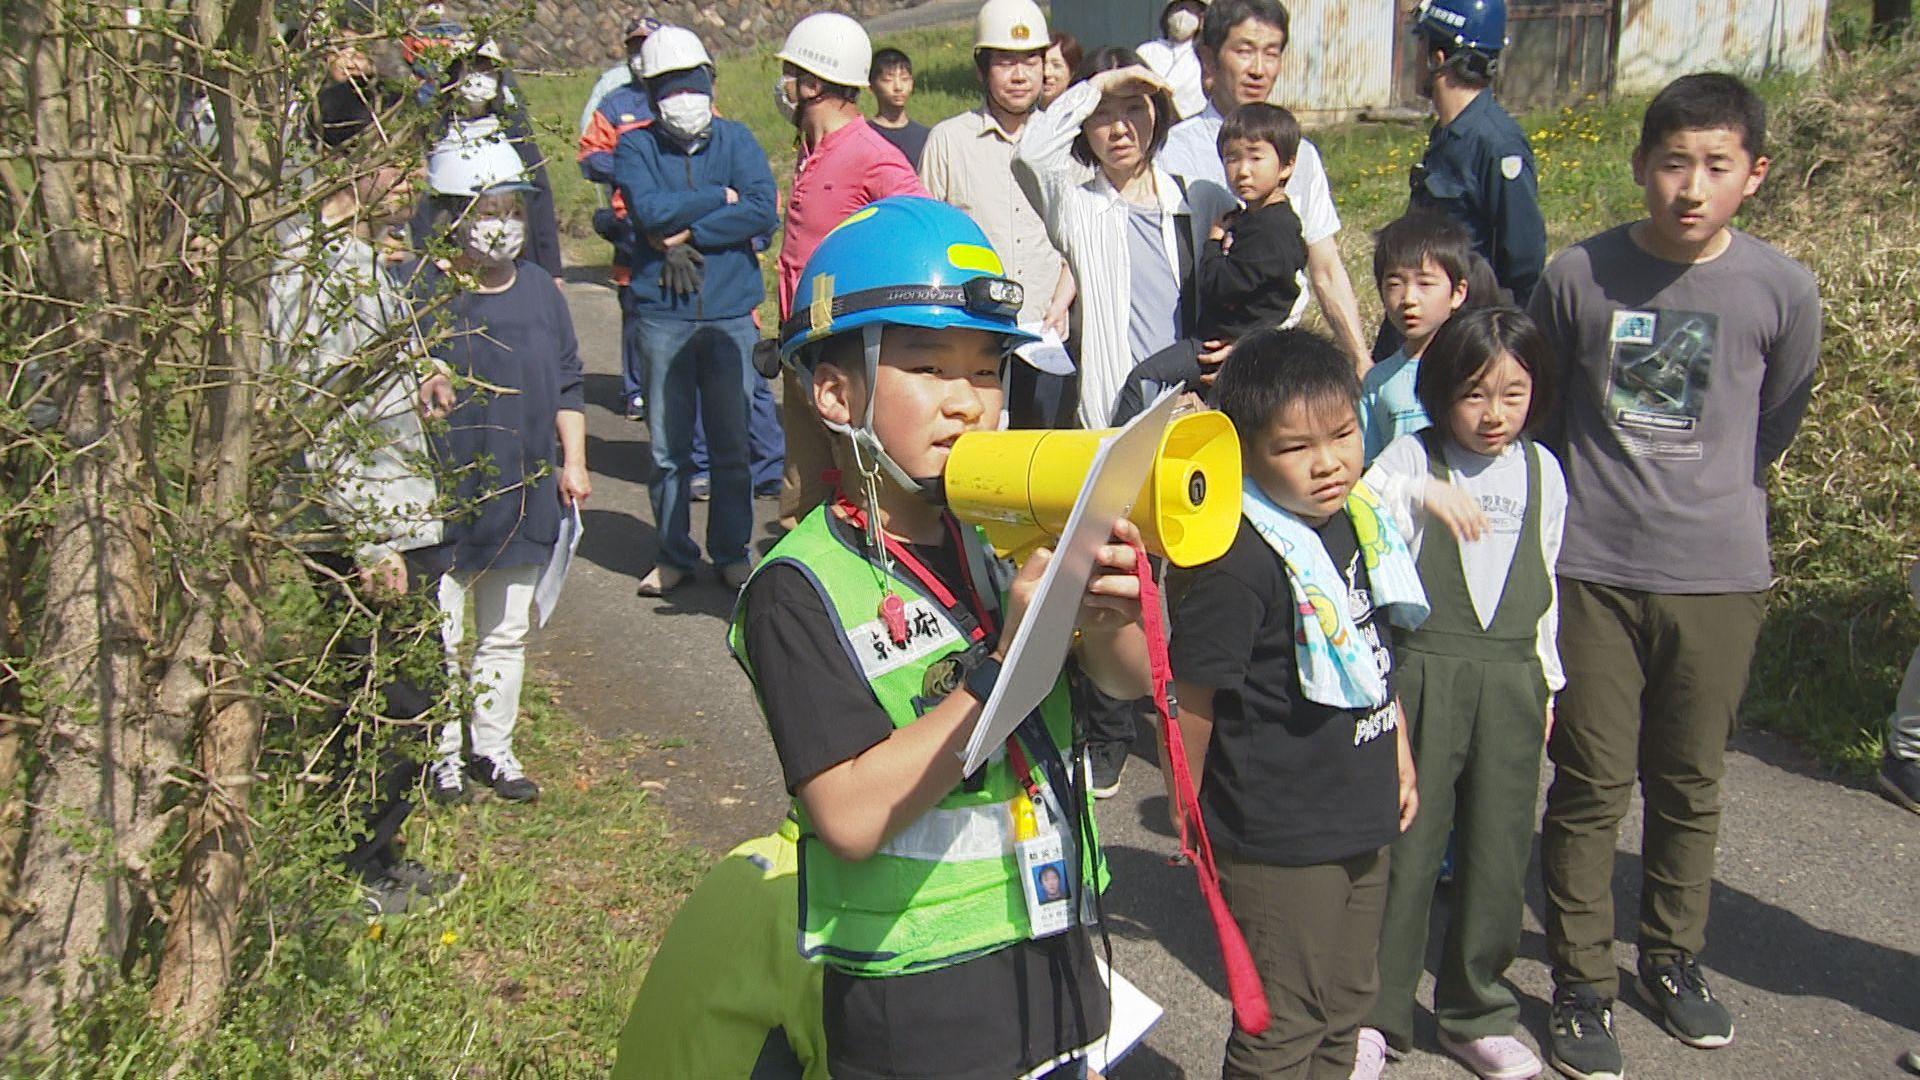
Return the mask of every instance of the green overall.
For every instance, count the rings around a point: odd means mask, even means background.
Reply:
[[[1500,979],[1517,952],[1522,925],[1525,878],[1534,823],[1548,689],[1537,653],[1537,627],[1551,600],[1551,583],[1541,555],[1540,469],[1536,448],[1523,440],[1528,492],[1521,531],[1495,616],[1484,630],[1479,624],[1454,538],[1445,527],[1427,526],[1416,562],[1432,608],[1424,625],[1397,638],[1395,684],[1408,724],[1417,771],[1419,806],[1414,824],[1393,845],[1387,904],[1379,953],[1380,990],[1367,1025],[1381,1030],[1391,1046],[1404,1049],[1412,1043],[1414,995],[1426,956],[1430,907],[1449,831],[1457,832],[1454,895],[1436,979],[1434,1011],[1439,1028],[1457,1040],[1515,1033],[1518,1004]],[[1421,433],[1434,478],[1450,479],[1436,431]]]

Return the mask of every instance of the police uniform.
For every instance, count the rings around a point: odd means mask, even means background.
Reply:
[[[1489,261],[1501,286],[1512,293],[1515,305],[1525,306],[1543,270],[1546,253],[1545,229],[1538,203],[1538,188],[1534,158],[1524,132],[1489,92],[1482,92],[1450,123],[1433,126],[1424,158],[1412,168],[1410,208],[1435,208],[1467,227],[1476,251]]]

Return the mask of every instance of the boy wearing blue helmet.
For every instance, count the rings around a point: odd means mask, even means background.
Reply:
[[[961,755],[1049,558],[1042,551],[1014,573],[937,498],[948,454],[959,436],[998,424],[1003,363],[1011,347],[1032,338],[1014,322],[1022,297],[977,225],[950,205],[902,196],[873,203],[838,225],[807,261],[780,342],[825,426],[837,435],[841,488],[778,543],[742,591],[729,642],[753,682],[777,750],[799,822],[800,952],[824,966],[823,1009],[830,1073],[837,1078],[1083,1076],[1085,1049],[1105,1034],[1109,1014],[1088,931],[1104,870],[1074,743],[1064,680],[978,772],[962,776]],[[1119,522],[1083,600],[1076,658],[1105,691],[1127,700],[1149,692],[1130,524]],[[1018,857],[1035,841],[1061,845],[1067,898],[1026,894]]]

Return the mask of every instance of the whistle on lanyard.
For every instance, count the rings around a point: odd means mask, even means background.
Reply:
[[[1039,938],[1063,932],[1073,924],[1072,879],[1066,864],[1061,837],[1050,821],[1043,832],[1040,817],[1046,810],[1036,806],[1036,800],[1021,794],[1008,803],[1014,830],[1014,850],[1032,937]]]

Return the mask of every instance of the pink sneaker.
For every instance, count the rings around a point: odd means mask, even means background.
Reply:
[[[1441,1047],[1483,1080],[1529,1080],[1540,1075],[1542,1067],[1538,1058],[1524,1043],[1511,1036],[1487,1036],[1459,1042],[1440,1030],[1438,1037]]]
[[[1358,1029],[1356,1061],[1349,1080],[1381,1080],[1387,1061],[1387,1045],[1383,1035],[1379,1030],[1368,1027]]]

